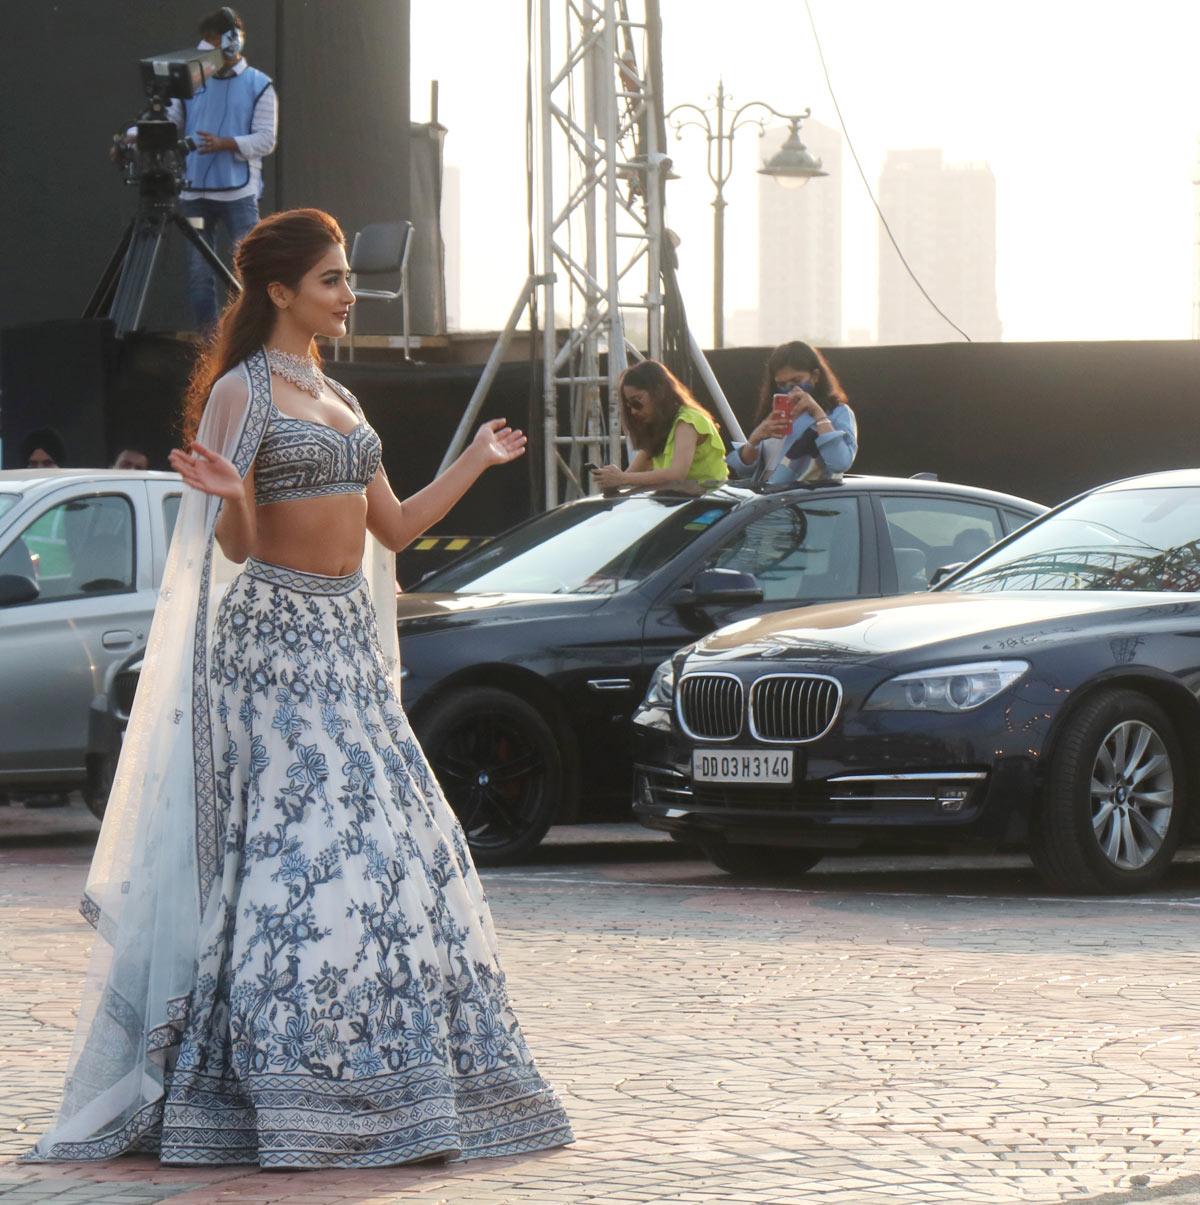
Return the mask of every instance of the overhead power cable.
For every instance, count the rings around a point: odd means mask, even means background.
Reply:
[[[970,335],[951,319],[937,304],[922,284],[901,249],[897,241],[869,182],[853,143],[835,93],[812,10],[810,0],[804,0],[806,10],[828,91],[849,150],[864,186],[879,218],[881,225],[906,271],[922,295],[937,314],[968,342],[972,342]]]

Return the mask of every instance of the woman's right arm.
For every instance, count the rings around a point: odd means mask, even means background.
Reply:
[[[698,443],[697,429],[682,420],[675,425],[675,444],[671,464],[661,469],[653,469],[653,458],[643,450],[639,451],[628,469],[623,471],[614,465],[603,465],[593,473],[593,479],[602,490],[628,486],[651,488],[658,486],[672,485],[687,479],[695,454]]]
[[[194,440],[189,453],[174,448],[169,455],[170,464],[188,486],[222,500],[223,505],[216,526],[216,537],[223,553],[230,560],[236,563],[244,562],[253,550],[256,536],[253,470],[248,473],[244,481],[236,468],[229,460]]]
[[[171,465],[190,487],[220,499],[222,503],[215,530],[216,538],[225,556],[236,563],[244,562],[253,551],[256,541],[256,515],[253,465],[244,480],[233,463],[213,449],[234,447],[244,422],[250,399],[248,381],[244,373],[234,370],[217,380],[208,396],[199,425],[199,430],[188,451],[173,449],[169,457]]]
[[[242,488],[238,495],[224,499],[215,530],[216,539],[225,557],[235,563],[242,563],[251,555],[256,543],[256,508],[254,488],[254,472],[253,465],[242,482]]]
[[[759,458],[759,446],[748,440],[733,444],[725,459],[731,471],[735,476],[744,477],[752,475]]]
[[[745,475],[745,470],[734,463],[735,458],[744,466],[754,466],[758,460],[761,443],[767,439],[784,437],[792,424],[787,417],[772,411],[754,428],[747,440],[743,443],[735,445],[734,450],[726,459],[735,472]]]
[[[759,453],[758,444],[751,440],[734,444],[725,458],[731,470],[737,475],[745,475],[752,470],[758,459]]]

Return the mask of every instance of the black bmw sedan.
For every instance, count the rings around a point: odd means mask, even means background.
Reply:
[[[1181,842],[1200,840],[1200,473],[1179,471],[1124,480],[1073,499],[954,572],[930,592],[782,612],[718,630],[661,667],[635,719],[637,770],[634,811],[643,823],[700,844],[716,864],[733,873],[801,873],[830,850],[870,846],[1028,848],[1040,873],[1054,888],[1086,894],[1143,890],[1162,876]]]
[[[930,480],[849,476],[841,482],[762,493],[729,485],[704,492],[627,492],[581,499],[534,517],[419,582],[399,603],[404,705],[481,864],[512,861],[535,847],[551,823],[628,815],[633,777],[630,718],[656,666],[674,651],[722,625],[806,604],[923,589],[940,566],[971,557],[1043,511],[1037,504],[1002,494]]]

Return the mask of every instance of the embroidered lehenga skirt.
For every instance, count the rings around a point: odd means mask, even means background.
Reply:
[[[375,1166],[428,1158],[510,1155],[571,1142],[569,1123],[553,1091],[539,1075],[510,1007],[490,914],[460,826],[440,791],[393,690],[379,647],[374,611],[361,573],[328,579],[251,560],[221,601],[210,667],[219,832],[224,835],[219,898],[201,937],[198,972],[176,1065],[168,1080],[161,1132],[162,1161],[183,1164],[257,1163],[267,1167]]]

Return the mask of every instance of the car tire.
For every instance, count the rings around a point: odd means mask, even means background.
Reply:
[[[784,877],[797,877],[814,867],[823,857],[822,851],[805,848],[743,845],[722,842],[702,844],[704,855],[725,873],[741,878]]]
[[[564,785],[564,770],[559,740],[537,708],[511,692],[489,687],[471,687],[453,692],[421,716],[416,731],[442,789],[462,825],[476,863],[485,867],[519,861],[539,844],[558,813]]]
[[[1182,834],[1187,785],[1185,757],[1173,724],[1162,707],[1138,691],[1109,687],[1088,698],[1070,718],[1053,753],[1041,804],[1033,818],[1030,850],[1036,869],[1052,889],[1079,894],[1115,894],[1142,891],[1160,880],[1167,871]]]

